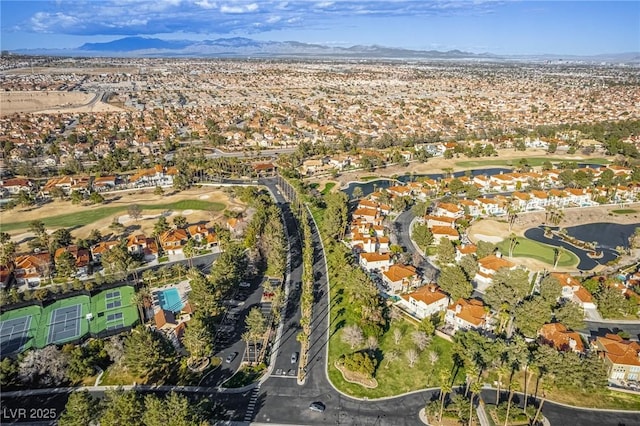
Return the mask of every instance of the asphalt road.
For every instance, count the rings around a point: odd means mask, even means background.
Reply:
[[[284,322],[283,331],[279,341],[277,357],[271,360],[274,365],[271,376],[281,381],[296,383],[300,349],[300,344],[296,339],[297,334],[302,330],[299,324],[301,318],[300,301],[301,292],[299,286],[302,280],[302,248],[297,225],[287,202],[277,185],[275,179],[266,179],[261,182],[269,188],[281,210],[289,239],[290,251],[290,275],[287,283],[289,292],[287,305],[283,314]],[[292,353],[297,353],[297,362],[292,362]]]
[[[235,394],[216,393],[215,388],[204,388],[199,390],[198,397],[205,396],[216,403],[215,417],[238,421],[250,420],[255,423],[272,423],[302,425],[379,425],[400,426],[421,424],[417,415],[426,402],[437,396],[437,390],[423,391],[395,398],[375,401],[357,400],[341,394],[329,384],[326,372],[326,353],[328,310],[328,288],[324,258],[317,231],[312,224],[315,249],[314,269],[315,279],[314,289],[316,293],[313,312],[310,357],[306,382],[299,386],[296,380],[271,376],[255,391],[251,390]],[[625,426],[640,425],[639,413],[609,412],[577,409],[546,402],[542,411],[552,425],[609,426]],[[2,413],[8,413],[8,409],[36,407],[62,410],[67,397],[63,394],[38,397],[2,398]],[[288,339],[282,346],[275,363],[276,367],[290,363],[290,349],[296,347],[293,339]],[[308,410],[309,403],[321,400],[327,408],[322,414]],[[295,222],[289,217],[286,224],[292,238],[297,235]],[[495,399],[495,391],[485,390],[482,394],[487,403]],[[294,266],[291,278],[293,283],[302,271]],[[289,304],[299,310],[296,297],[293,293]],[[255,404],[248,414],[247,408],[253,395],[256,395]],[[295,314],[286,320],[286,324],[291,325],[297,320]],[[293,238],[292,245],[294,254],[300,243]],[[4,416],[1,423],[9,423],[10,418]],[[274,192],[279,203],[284,201]],[[297,263],[292,255],[292,266]]]

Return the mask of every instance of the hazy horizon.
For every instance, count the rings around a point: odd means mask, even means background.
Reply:
[[[0,2],[2,50],[45,49],[74,49],[85,43],[107,42],[130,36],[150,37],[168,40],[208,40],[220,38],[245,37],[260,41],[293,41],[330,46],[374,45],[415,50],[459,50],[474,53],[491,53],[499,55],[568,55],[583,56],[640,52],[640,2],[630,1],[609,2],[605,1],[429,1],[407,0],[387,1],[339,0],[333,1],[161,0],[48,1],[6,1]]]

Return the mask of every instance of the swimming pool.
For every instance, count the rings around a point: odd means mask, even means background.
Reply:
[[[180,312],[184,306],[177,288],[170,288],[165,290],[161,290],[157,292],[159,304],[162,309],[173,312]]]

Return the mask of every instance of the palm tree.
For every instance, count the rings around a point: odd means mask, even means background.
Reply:
[[[155,272],[151,269],[146,269],[146,270],[142,272],[142,281],[146,284],[144,285],[148,286],[157,279]]]
[[[562,246],[557,247],[559,248],[554,249],[554,265],[553,267],[555,271],[560,259],[565,252],[567,250]]]
[[[473,425],[472,424],[473,412],[473,407],[474,397],[479,394],[482,389],[482,383],[478,380],[474,382],[473,382],[470,387],[471,391],[470,408],[469,417],[469,426]]]
[[[512,231],[509,237],[509,258],[513,258],[513,251],[518,244],[519,243],[517,237],[518,236],[514,233]]]
[[[466,369],[466,380],[465,393],[465,397],[468,395],[469,387],[478,376],[480,374],[477,365],[472,363]]]
[[[502,364],[497,368],[498,380],[497,388],[496,393],[496,406],[499,405],[500,395],[501,386],[503,377],[504,377],[509,374],[510,370],[506,365]]]
[[[539,377],[540,386],[541,386],[543,390],[539,405],[531,425],[535,425],[539,416],[546,398],[546,390],[548,390],[548,383],[544,381],[542,376]]]
[[[518,385],[517,378],[512,375],[512,376],[509,383],[509,395],[507,408],[505,417],[505,421],[504,426],[507,426],[509,422],[509,415],[513,397],[515,389],[514,388]],[[513,375],[516,372],[512,372]]]
[[[187,270],[187,269],[184,264],[177,262],[179,263],[175,263],[172,268],[174,273],[176,273],[177,274],[180,281],[183,274],[186,274]]]
[[[444,406],[444,402],[446,398],[446,395],[452,391],[451,377],[451,373],[446,370],[441,373],[440,378],[441,383],[440,400],[440,405],[439,420],[441,423],[443,412]]]
[[[145,304],[150,298],[150,293],[148,289],[143,287],[136,292],[132,295],[131,299],[131,303],[137,306],[139,311],[140,318],[143,324],[145,320],[144,310]]]
[[[527,394],[531,380],[534,374],[539,376],[539,367],[535,363],[529,362],[526,367],[526,372],[525,376],[526,376],[524,391],[524,407],[523,409],[526,413],[528,398]]]
[[[195,254],[196,250],[195,242],[193,239],[189,239],[183,248],[183,252],[187,258],[188,259],[189,267],[193,267],[192,260]]]

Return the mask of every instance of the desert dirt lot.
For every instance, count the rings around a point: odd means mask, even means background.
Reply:
[[[628,205],[623,208],[637,209],[639,213],[631,214],[616,214],[611,212],[620,208],[620,206],[602,206],[582,208],[572,208],[564,210],[564,217],[560,223],[559,227],[568,227],[591,223],[606,223],[629,224],[640,223],[640,202]],[[498,242],[508,237],[510,233],[508,225],[504,220],[500,221],[492,219],[483,219],[470,226],[467,231],[470,241],[475,242],[481,240],[493,242]],[[528,229],[542,225],[545,220],[545,212],[520,213],[513,226],[512,231],[519,236],[524,236],[524,232]],[[549,268],[549,265],[537,260],[525,258],[514,257],[511,261],[519,265],[523,265],[534,271],[539,271]],[[575,272],[576,268],[565,268],[557,267],[557,271]]]
[[[101,95],[94,93],[71,92],[55,91],[14,91],[12,92],[0,92],[0,102],[3,106],[0,110],[0,115],[10,115],[14,113],[50,113],[73,112],[98,112],[121,111],[121,108],[105,103],[98,99]]]
[[[201,187],[174,194],[167,193],[161,196],[153,194],[153,189],[105,194],[106,203],[102,205],[86,206],[74,205],[69,201],[53,201],[40,207],[23,209],[18,208],[0,213],[0,223],[22,222],[38,220],[48,217],[85,212],[106,207],[115,207],[122,206],[123,210],[100,219],[87,225],[75,227],[72,231],[73,238],[87,238],[93,229],[98,229],[104,237],[114,232],[108,227],[116,217],[126,228],[128,233],[144,233],[150,235],[157,218],[164,212],[160,210],[142,210],[143,217],[136,221],[128,216],[126,208],[130,205],[135,204],[153,205],[173,203],[186,200],[199,200],[224,204],[228,210],[237,211],[244,211],[247,207],[236,199],[232,199],[223,188]],[[224,223],[224,208],[218,211],[191,210],[171,211],[168,220],[171,225],[171,218],[177,215],[185,216],[189,224],[200,223]],[[28,251],[26,244],[31,235],[25,228],[9,232],[15,242],[20,244],[19,251]],[[47,227],[47,231],[55,231],[56,227]]]

